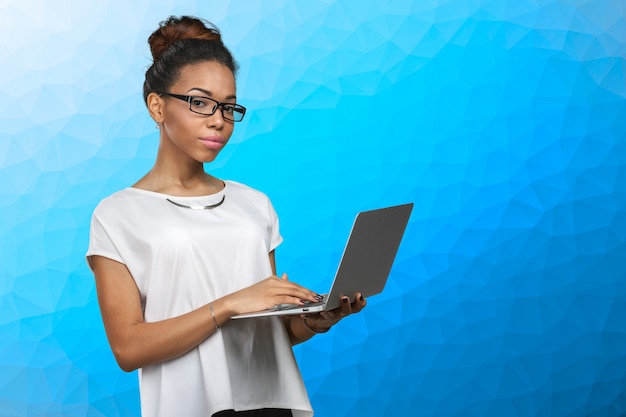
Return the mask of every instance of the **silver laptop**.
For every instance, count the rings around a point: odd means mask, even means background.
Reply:
[[[277,305],[265,310],[233,316],[234,319],[279,315],[288,315],[317,312],[335,309],[340,306],[340,300],[343,295],[353,297],[355,293],[360,292],[366,298],[382,292],[390,272],[413,207],[413,203],[361,212],[356,216],[335,277],[329,292],[323,296],[323,300],[317,303],[307,303],[302,305],[286,304]]]

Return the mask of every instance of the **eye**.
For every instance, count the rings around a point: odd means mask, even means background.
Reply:
[[[191,105],[197,108],[204,108],[208,106],[208,100],[202,98],[196,97],[195,97],[191,99]]]
[[[224,112],[232,114],[235,110],[235,106],[233,105],[225,104],[227,105],[223,105],[223,110]]]

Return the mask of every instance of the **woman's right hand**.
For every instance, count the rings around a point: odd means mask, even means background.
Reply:
[[[282,277],[273,275],[253,285],[235,292],[229,295],[231,305],[235,314],[241,314],[259,311],[267,309],[279,304],[293,304],[302,305],[306,302],[317,302],[322,299],[318,294],[288,280],[287,274],[283,274]]]

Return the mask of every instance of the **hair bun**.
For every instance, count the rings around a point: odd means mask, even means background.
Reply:
[[[173,16],[161,22],[158,29],[149,37],[148,41],[154,62],[157,61],[164,51],[168,49],[172,44],[185,39],[199,39],[221,41],[221,36],[218,28],[209,22],[193,17],[188,16],[176,17]]]

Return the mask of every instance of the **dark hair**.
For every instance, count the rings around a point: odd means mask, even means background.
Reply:
[[[227,66],[235,76],[238,66],[232,55],[222,42],[220,33],[217,27],[211,23],[191,16],[175,17],[173,16],[161,22],[158,29],[151,34],[148,40],[153,58],[153,63],[146,72],[143,93],[145,102],[150,92],[168,92],[171,85],[176,82],[183,67],[200,62],[214,61]]]

